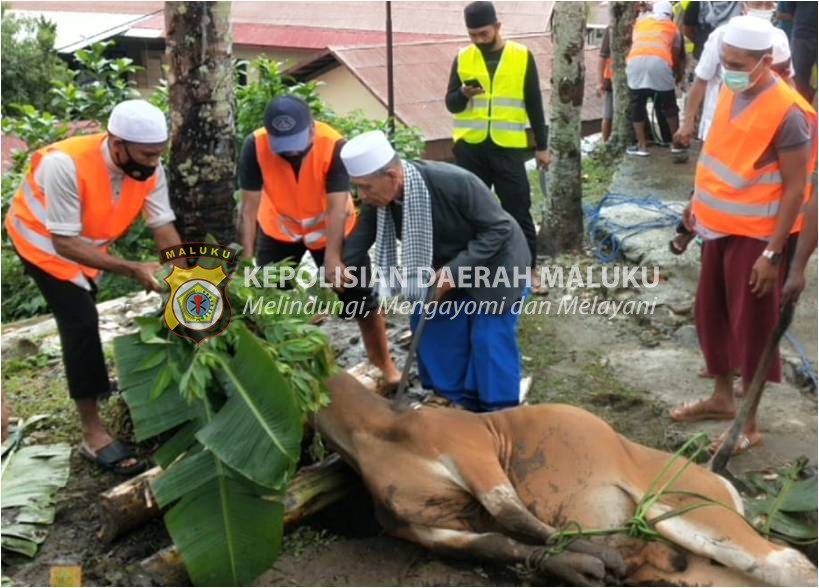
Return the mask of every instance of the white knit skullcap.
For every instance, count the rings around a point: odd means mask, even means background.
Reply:
[[[162,143],[168,140],[168,131],[165,117],[160,109],[144,100],[136,99],[122,102],[115,106],[110,115],[107,127],[109,133],[129,142],[149,144]]]
[[[777,27],[774,27],[772,35],[773,49],[773,55],[772,64],[780,64],[791,59],[790,43],[787,34],[781,29]]]
[[[673,15],[673,8],[670,2],[666,0],[659,0],[652,5],[652,13],[655,17],[660,18],[671,18]]]
[[[380,170],[394,158],[395,152],[384,133],[379,130],[362,133],[348,141],[342,148],[340,155],[349,175],[354,178],[369,175]]]
[[[726,27],[722,42],[737,48],[746,50],[757,51],[771,49],[773,42],[773,32],[774,28],[771,23],[759,18],[747,15],[733,17]]]

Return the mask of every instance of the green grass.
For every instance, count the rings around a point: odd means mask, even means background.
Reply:
[[[25,419],[34,415],[43,414],[49,415],[49,419],[40,424],[34,437],[38,443],[51,443],[64,442],[77,445],[81,439],[81,431],[74,403],[69,396],[61,358],[42,353],[26,357],[7,359],[2,362],[2,384],[3,402],[8,404],[12,417]],[[110,423],[112,433],[117,433],[123,410],[118,397],[112,397],[100,405],[101,414],[105,422]],[[110,352],[106,349],[106,358]]]
[[[588,203],[595,203],[606,193],[619,163],[619,156],[610,152],[604,147],[598,147],[595,151],[583,158],[581,165],[583,200]],[[529,176],[532,203],[530,209],[537,225],[541,222],[544,197],[541,189],[538,170],[530,170]]]

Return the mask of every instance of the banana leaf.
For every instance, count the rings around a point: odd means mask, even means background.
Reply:
[[[197,439],[220,460],[250,480],[264,487],[278,489],[284,484],[294,470],[299,457],[302,434],[301,413],[294,393],[281,374],[272,358],[259,341],[245,326],[238,330],[236,352],[232,360],[223,365],[223,374],[230,383],[233,394],[211,422],[196,434]]]
[[[281,548],[283,521],[283,504],[262,499],[253,489],[223,472],[184,497],[165,514],[165,523],[174,543],[178,548],[192,582],[196,585],[209,586],[237,586],[249,584],[273,564]]]
[[[142,441],[167,431],[194,418],[196,414],[195,409],[179,394],[175,383],[168,381],[166,387],[158,396],[155,392],[155,386],[160,379],[167,379],[168,361],[146,368],[151,362],[147,361],[159,351],[171,345],[145,344],[138,334],[117,337],[114,341],[114,352],[119,383],[132,417],[136,441]]]
[[[201,451],[193,455],[187,456],[182,460],[174,464],[165,472],[151,483],[151,487],[155,498],[160,507],[164,508],[183,496],[197,489],[214,478],[217,474],[217,465],[213,455],[207,451]]]
[[[0,498],[0,507],[3,513],[2,548],[33,557],[48,534],[45,525],[53,523],[56,507],[56,493],[67,483],[70,470],[69,459],[71,450],[67,444],[35,445],[17,449],[22,438],[23,430],[34,421],[30,420],[19,428],[15,435],[15,442],[11,444],[2,461],[2,494]]]

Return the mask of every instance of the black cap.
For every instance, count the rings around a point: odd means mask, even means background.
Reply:
[[[497,18],[494,6],[491,2],[485,1],[475,1],[466,6],[464,10],[464,15],[466,27],[470,29],[480,28],[485,26],[492,25],[497,23]]]
[[[304,151],[309,145],[312,116],[309,107],[305,101],[295,96],[282,96],[276,98],[269,103],[264,114],[264,126],[267,131],[272,151],[276,153]]]

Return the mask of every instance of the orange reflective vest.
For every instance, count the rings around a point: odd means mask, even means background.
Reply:
[[[647,17],[637,21],[634,26],[631,49],[627,57],[627,62],[636,57],[647,56],[653,56],[662,58],[673,68],[673,62],[672,49],[675,37],[678,31],[677,27],[671,20],[661,20],[651,17]]]
[[[143,183],[124,176],[119,197],[115,199],[111,189],[110,175],[102,151],[108,134],[101,133],[90,135],[73,137],[38,150],[33,154],[27,174],[14,196],[5,223],[10,239],[20,256],[43,271],[58,279],[72,282],[89,290],[90,282],[99,278],[100,270],[76,263],[57,254],[46,226],[46,213],[48,197],[35,181],[35,174],[45,154],[55,150],[71,156],[76,168],[82,223],[80,238],[104,252],[111,243],[124,234],[143,209],[144,202],[157,183],[156,175]]]
[[[792,88],[778,78],[775,83],[758,95],[750,105],[734,119],[730,117],[735,94],[723,86],[719,96],[711,128],[697,164],[692,212],[697,224],[712,232],[763,239],[771,237],[774,233],[783,192],[782,177],[778,159],[758,169],[754,166],[771,144],[789,109],[796,106],[807,115],[815,129],[817,115],[810,105]],[[816,157],[816,135],[814,134],[812,152],[807,170],[807,178],[811,177]],[[800,212],[791,232],[797,232],[802,228],[803,216]],[[808,178],[804,192],[804,202],[809,202],[812,187]]]
[[[287,160],[273,153],[270,147],[266,130],[262,128],[254,131],[257,160],[263,176],[263,191],[257,218],[263,232],[271,238],[286,242],[303,242],[308,249],[319,250],[326,247],[326,221],[327,201],[326,178],[332,164],[334,151],[338,141],[342,139],[341,135],[329,126],[317,121],[312,147],[303,160],[297,178],[291,165]],[[349,235],[355,226],[356,218],[352,199],[348,198],[344,235]]]

